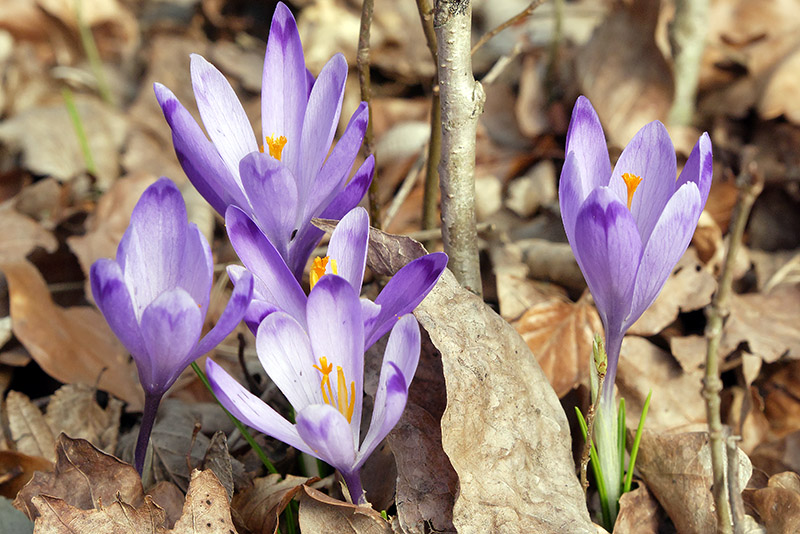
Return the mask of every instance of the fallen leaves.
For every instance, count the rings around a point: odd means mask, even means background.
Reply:
[[[278,533],[279,516],[292,499],[300,492],[302,485],[313,481],[306,477],[288,476],[284,478],[277,474],[271,474],[267,476],[255,479],[252,487],[238,493],[231,502],[231,509],[235,511],[234,520],[242,525],[251,532],[261,534],[274,534]]]
[[[360,506],[336,500],[321,492],[307,486],[302,486],[302,491],[300,497],[300,510],[299,519],[300,527],[303,532],[335,532],[339,534],[392,534],[392,529],[388,522],[382,518],[380,514],[368,506]]]

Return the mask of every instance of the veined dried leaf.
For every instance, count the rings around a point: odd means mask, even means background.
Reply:
[[[43,248],[49,253],[53,253],[58,247],[58,243],[53,234],[44,228],[36,221],[6,206],[0,210],[0,226],[3,230],[0,240],[0,262],[22,260],[37,247]]]
[[[659,526],[663,523],[666,514],[652,495],[643,484],[636,489],[622,495],[619,502],[620,506],[619,514],[613,528],[615,534],[658,534]]]
[[[725,326],[723,339],[720,352],[721,356],[733,350],[743,341],[747,341],[751,353],[761,357],[764,361],[770,363],[787,354],[791,358],[796,359],[800,358],[800,283],[792,286],[783,286],[779,290],[764,294],[756,293],[741,295],[732,295],[730,306],[731,314]]]
[[[34,472],[39,471],[46,471],[52,469],[53,465],[50,461],[44,458],[36,456],[30,456],[16,451],[2,450],[0,453],[0,495],[9,499],[14,499],[18,493],[33,476]]]
[[[284,478],[277,474],[271,474],[267,476],[255,479],[251,488],[236,494],[231,502],[231,508],[238,515],[238,519],[249,531],[259,534],[274,534],[278,533],[279,516],[292,499],[299,493],[302,485],[308,483],[313,483],[315,479],[290,475]]]
[[[391,525],[369,506],[360,506],[334,499],[319,491],[304,485],[300,494],[299,524],[302,532],[334,532],[338,534],[392,534]]]
[[[123,403],[115,398],[111,397],[106,408],[101,408],[95,398],[96,390],[84,384],[68,384],[58,389],[50,400],[45,418],[53,434],[57,435],[63,432],[74,439],[78,438],[85,439],[104,451],[115,451],[119,430],[119,423]]]
[[[30,399],[24,394],[14,391],[10,391],[6,400],[6,413],[9,423],[11,438],[14,442],[17,451],[27,455],[45,458],[51,462],[57,460],[53,447],[55,438],[41,411],[31,403]]]
[[[586,297],[576,303],[568,302],[562,299],[554,299],[533,306],[513,325],[528,345],[557,394],[561,398],[575,387],[586,381],[589,372],[593,341],[595,333],[603,334],[603,326],[597,311]]]

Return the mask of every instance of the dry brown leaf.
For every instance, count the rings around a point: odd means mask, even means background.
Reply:
[[[641,127],[655,119],[665,119],[672,102],[673,84],[671,69],[656,45],[654,36],[661,3],[650,0],[635,0],[627,4],[619,3],[617,9],[611,12],[580,51],[576,60],[576,68],[581,90],[592,102],[609,137],[610,143],[623,147]]]
[[[80,439],[74,440],[61,433],[56,440],[56,464],[53,472],[37,472],[29,483],[18,493],[13,505],[27,514],[30,519],[35,519],[39,514],[32,501],[35,496],[44,494],[64,500],[69,505],[85,510],[97,508],[101,501],[108,503],[114,502],[116,496],[120,495],[122,500],[135,506],[140,505],[144,496],[141,481],[137,472],[133,467],[97,449],[88,441]]]
[[[119,430],[119,423],[123,403],[114,397],[110,398],[105,409],[100,407],[95,398],[96,390],[84,384],[68,384],[56,391],[50,400],[45,418],[54,435],[65,433],[74,439],[79,438],[87,440],[102,450],[109,451],[115,451]]]
[[[784,355],[794,359],[800,358],[800,283],[790,286],[783,286],[767,294],[756,293],[741,295],[733,295],[730,304],[730,317],[725,325],[724,334],[720,349],[720,355],[724,355],[732,351],[742,342],[747,342],[751,353],[761,357],[767,364],[776,361]]]
[[[800,477],[795,472],[785,472],[771,476],[766,487],[754,490],[750,490],[745,493],[745,501],[754,508],[766,529],[766,534],[779,534],[800,532]]]
[[[220,483],[212,471],[208,470],[200,471],[194,470],[192,474],[181,518],[176,523],[174,528],[166,534],[197,534],[201,532],[205,534],[235,534],[235,527],[232,523],[226,490]]]
[[[267,476],[255,479],[252,487],[236,494],[231,502],[231,509],[235,512],[234,520],[251,532],[258,534],[274,534],[278,533],[279,517],[289,503],[300,491],[301,486],[306,483],[312,483],[314,479],[289,475],[284,479],[278,474],[271,474]]]
[[[0,240],[0,262],[4,262],[22,260],[37,247],[41,247],[51,254],[55,252],[58,247],[58,243],[53,234],[44,228],[36,221],[11,209],[8,205],[0,210],[0,226],[3,230]]]
[[[716,288],[715,278],[703,268],[694,249],[690,247],[679,261],[673,270],[656,300],[630,328],[628,334],[644,336],[651,336],[659,333],[676,319],[679,313],[701,309],[711,302],[711,297]]]
[[[530,270],[529,275],[532,279],[550,281],[577,292],[583,291],[586,287],[586,283],[569,244],[540,239],[523,239],[516,242],[522,250],[522,259]]]
[[[713,478],[711,468],[710,450],[707,432],[676,434],[659,434],[646,430],[643,434],[636,466],[650,491],[658,500],[673,522],[678,532],[685,534],[705,534],[716,531],[716,519],[711,488]],[[752,466],[747,456],[739,450],[738,488],[744,488],[752,473]]]
[[[800,431],[797,431],[777,440],[763,443],[758,446],[750,455],[754,466],[768,474],[778,473],[787,470],[800,471]]]
[[[644,338],[628,335],[623,341],[616,380],[619,396],[625,398],[628,426],[635,428],[648,393],[652,390],[652,399],[646,421],[646,429],[660,431],[680,429],[684,430],[705,425],[706,418],[705,405],[701,393],[701,384],[702,374],[698,369],[691,372],[684,371],[670,354],[662,350]]]
[[[143,405],[143,394],[138,382],[135,366],[98,311],[88,307],[61,308],[54,303],[44,280],[36,268],[26,261],[0,264],[0,268],[8,281],[12,324],[15,335],[45,372],[62,383],[75,383],[96,384],[99,389],[109,392],[129,403],[129,410],[139,410]]]
[[[664,522],[666,514],[644,485],[640,485],[637,489],[622,495],[619,501],[619,513],[613,528],[614,534],[658,534],[660,525]]]
[[[56,460],[56,455],[53,448],[55,438],[41,411],[31,403],[30,399],[24,394],[14,391],[10,391],[6,400],[5,407],[12,439],[18,452],[32,456],[42,457],[52,462]]]
[[[770,424],[773,434],[777,437],[781,437],[800,429],[800,361],[793,361],[771,367],[757,383],[764,400],[764,412]]]
[[[800,46],[782,59],[770,74],[757,104],[757,109],[761,117],[765,119],[773,119],[783,115],[789,120],[795,123],[800,123],[800,108],[796,97],[800,89]]]
[[[9,499],[14,499],[18,493],[33,476],[34,472],[39,471],[46,471],[53,468],[53,463],[44,458],[36,456],[30,456],[16,451],[2,450],[0,453],[0,495]]]
[[[569,302],[562,299],[553,299],[533,306],[513,325],[525,341],[539,363],[558,396],[562,397],[575,387],[586,381],[589,371],[594,334],[603,332],[602,322],[596,310],[586,297],[575,303]]]
[[[459,286],[452,274],[446,270],[437,285],[414,313],[441,354],[447,389],[447,408],[441,421],[443,446],[459,476],[460,491],[455,504],[453,516],[455,528],[464,533],[495,531],[509,532],[560,531],[567,527],[572,533],[594,532],[572,460],[570,435],[567,420],[558,399],[525,343],[511,326],[484,304],[480,298]]]
[[[112,46],[119,52],[131,51],[134,46],[138,44],[139,36],[139,27],[136,19],[129,9],[118,0],[93,0],[90,4],[80,4],[80,0],[36,0],[36,4],[47,13],[72,30],[77,37],[79,30],[78,13],[82,14],[82,22],[94,30],[94,37],[98,42],[98,47],[101,51],[108,52]],[[85,6],[79,10],[80,5]]]
[[[359,506],[334,499],[319,491],[304,485],[300,494],[299,526],[302,532],[334,532],[338,534],[392,534],[392,529],[388,522],[382,518],[380,514],[368,506]]]

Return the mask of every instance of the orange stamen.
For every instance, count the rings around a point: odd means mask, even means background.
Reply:
[[[279,136],[273,135],[265,138],[269,151],[270,156],[274,158],[279,161],[281,161],[282,151],[287,142],[287,138],[284,136]],[[263,153],[264,151],[264,145],[259,146],[259,151]]]
[[[633,196],[636,190],[642,181],[642,178],[636,175],[629,173],[622,174],[622,178],[627,188],[627,206],[630,211],[632,204]]]
[[[331,266],[331,270],[333,274],[337,274],[337,265],[336,260],[327,256],[325,257],[316,257],[313,262],[309,276],[309,280],[310,290],[312,290],[321,277],[325,275],[328,263],[330,262]]]
[[[351,380],[349,396],[347,389],[347,384],[342,366],[337,366],[337,390],[335,404],[334,403],[334,396],[329,375],[332,372],[333,366],[327,362],[326,357],[320,357],[320,366],[314,365],[312,366],[323,374],[320,386],[323,397],[325,403],[338,409],[339,412],[346,417],[349,424],[351,422],[355,406],[355,382]]]

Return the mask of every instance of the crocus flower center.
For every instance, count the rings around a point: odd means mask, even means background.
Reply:
[[[642,180],[640,176],[629,173],[622,174],[622,178],[627,188],[627,206],[630,211],[632,203],[634,193],[640,184]]]
[[[282,136],[273,135],[265,138],[266,144],[268,148],[270,156],[274,158],[279,161],[281,160],[282,151],[287,142],[287,137],[280,135]],[[259,147],[260,152],[264,153],[264,144]]]
[[[337,265],[336,260],[327,256],[325,257],[316,257],[313,262],[310,272],[310,281],[309,279],[310,288],[312,290],[321,277],[325,275],[328,263],[330,262],[331,266],[331,270],[333,274],[337,274]]]
[[[320,386],[324,402],[336,408],[347,420],[350,424],[353,415],[355,404],[355,381],[350,381],[350,391],[348,397],[347,384],[343,370],[341,366],[337,366],[337,388],[335,397],[329,376],[333,369],[333,365],[328,362],[326,356],[319,359],[320,366],[314,365],[313,367],[322,373],[321,385]]]

